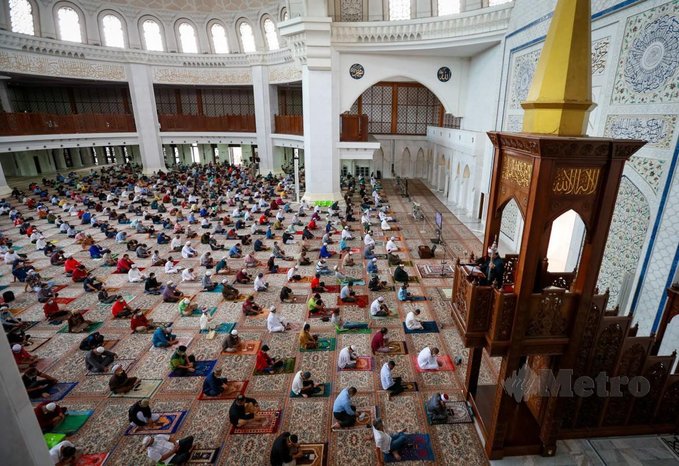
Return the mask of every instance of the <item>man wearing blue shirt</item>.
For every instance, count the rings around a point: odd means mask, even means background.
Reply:
[[[353,426],[356,421],[356,407],[351,404],[351,399],[357,392],[356,387],[350,387],[342,390],[337,397],[333,406],[333,415],[337,422],[333,424],[332,428],[344,428]]]

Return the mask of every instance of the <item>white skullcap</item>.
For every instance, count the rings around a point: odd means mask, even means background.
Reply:
[[[175,283],[171,280],[170,280],[165,283],[168,285],[172,285]]]
[[[238,335],[238,331],[235,329],[233,329],[230,333],[235,336],[236,335]]]
[[[105,348],[101,346],[97,347],[95,351],[100,354],[102,354],[105,350]]]
[[[191,245],[191,241],[186,241],[185,245]]]
[[[389,239],[392,241],[395,241],[396,238],[393,236]]]
[[[49,402],[45,407],[47,410],[51,412],[55,410],[57,406],[56,403],[52,402]]]
[[[226,279],[224,279],[220,282],[223,284],[227,284],[228,282],[228,280]]]
[[[137,267],[137,265],[136,264],[132,264],[131,267],[132,269],[136,269]]]
[[[116,372],[119,369],[123,367],[120,364],[116,364],[112,366],[111,370],[112,372]]]
[[[276,312],[276,310],[275,306],[271,306],[270,308],[270,312]]]
[[[12,351],[15,352],[20,352],[22,348],[23,347],[19,344],[14,344],[12,347]]]
[[[210,276],[212,275],[212,272],[208,270],[208,271],[205,272],[205,275]]]
[[[441,400],[443,401],[447,401],[449,400],[449,396],[447,394],[443,393],[440,396]]]
[[[152,443],[153,439],[151,436],[145,436],[142,441],[142,445],[145,447],[147,447]]]
[[[372,260],[373,262],[377,262],[377,258],[373,258]]]
[[[379,296],[381,297],[378,297],[378,301],[382,302],[384,301],[384,297],[383,296]]]

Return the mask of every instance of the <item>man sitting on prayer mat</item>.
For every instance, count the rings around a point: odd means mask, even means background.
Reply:
[[[439,349],[435,347],[431,349],[427,346],[420,351],[417,358],[417,363],[420,369],[427,370],[438,370],[442,364],[442,363],[437,360],[437,356],[439,353]]]
[[[194,444],[194,438],[191,436],[178,440],[173,440],[172,436],[161,434],[151,436],[145,436],[142,441],[142,445],[146,448],[148,458],[157,463],[179,465],[184,464],[190,459],[192,451],[198,446]]]
[[[202,391],[204,395],[212,397],[216,397],[223,393],[226,387],[228,381],[226,377],[221,377],[221,369],[215,368],[205,379],[203,384]]]
[[[429,399],[426,403],[426,409],[427,413],[433,422],[445,422],[448,417],[448,411],[445,403],[449,400],[449,396],[444,393],[434,393]]]

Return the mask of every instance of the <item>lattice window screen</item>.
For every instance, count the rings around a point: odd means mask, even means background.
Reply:
[[[254,97],[251,89],[241,88],[202,88],[203,111],[206,116],[239,115],[250,115],[254,114]]]
[[[392,86],[385,86],[376,85],[365,91],[363,97],[363,113],[368,114],[369,126],[369,132],[377,134],[387,134],[391,133],[392,110]]]
[[[198,115],[197,93],[194,88],[182,88],[180,96],[181,94],[182,113],[186,115]]]
[[[176,114],[177,112],[176,98],[174,89],[165,87],[158,87],[153,90],[155,95],[157,112],[160,114]]]

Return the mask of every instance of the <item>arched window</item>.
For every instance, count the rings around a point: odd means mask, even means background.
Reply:
[[[287,8],[283,8],[280,17],[281,15],[281,21],[285,21],[289,20],[289,14]]]
[[[108,47],[112,47],[125,48],[125,41],[122,22],[116,15],[109,14],[102,17],[102,24],[104,45]]]
[[[215,23],[210,28],[210,34],[211,34],[214,53],[220,54],[224,54],[229,53],[228,43],[225,28],[221,24]]]
[[[269,50],[276,50],[280,49],[278,37],[275,25],[271,19],[267,18],[264,22],[264,28],[265,36],[267,44]]]
[[[184,53],[198,53],[198,49],[195,28],[190,24],[185,22],[180,24],[178,28],[181,50]]]
[[[57,15],[59,34],[60,40],[82,43],[82,33],[79,14],[72,7],[62,7],[58,9]]]
[[[35,35],[33,10],[32,6],[28,0],[9,0],[9,9],[12,33],[13,32],[31,35]]]
[[[490,7],[510,2],[514,0],[489,0],[489,7]]]
[[[145,49],[149,51],[164,51],[163,40],[160,26],[155,20],[148,19],[143,22],[142,26],[143,38],[144,36]]]
[[[460,0],[438,0],[438,15],[441,16],[455,14],[460,13]]]
[[[411,19],[411,0],[389,0],[389,20],[407,20]]]
[[[242,51],[245,53],[249,53],[256,52],[256,47],[254,35],[253,30],[249,23],[245,22],[240,23],[239,29],[242,47]]]

